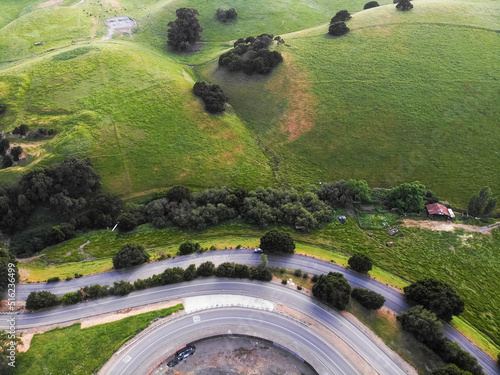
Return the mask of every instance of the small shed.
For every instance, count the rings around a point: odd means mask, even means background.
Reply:
[[[443,205],[438,203],[433,203],[435,204],[429,204],[425,206],[429,214],[429,216],[436,216],[448,218],[448,219],[455,218],[455,215],[451,208],[449,209]]]

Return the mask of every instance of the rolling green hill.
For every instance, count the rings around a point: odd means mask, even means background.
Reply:
[[[282,36],[289,47],[280,46],[286,61],[269,79],[249,79],[242,74],[230,74],[220,71],[215,62],[199,66],[202,74],[220,84],[228,94],[236,111],[281,160],[280,167],[283,180],[300,182],[346,178],[365,178],[374,186],[391,186],[404,181],[420,180],[447,200],[464,205],[474,189],[482,185],[494,186],[497,192],[500,181],[496,166],[499,160],[496,148],[499,140],[500,97],[498,93],[500,73],[500,38],[497,32],[500,9],[497,5],[481,4],[418,2],[410,13],[397,12],[393,6],[384,6],[357,13],[348,24],[352,31],[345,37],[334,39],[325,35],[327,25]]]
[[[498,194],[500,181],[496,148],[500,135],[496,130],[500,108],[498,81],[500,74],[499,4],[494,1],[417,1],[412,12],[398,13],[390,1],[381,1],[382,6],[362,12],[364,1],[291,1],[262,2],[224,1],[216,5],[206,1],[126,0],[107,2],[66,0],[60,6],[39,8],[41,1],[6,2],[0,8],[0,95],[9,105],[9,111],[0,121],[0,130],[7,131],[20,124],[57,128],[59,134],[51,141],[27,144],[30,156],[21,168],[0,171],[0,178],[11,183],[24,170],[58,160],[70,154],[92,157],[109,190],[127,197],[176,184],[198,187],[229,184],[252,187],[280,183],[298,184],[343,178],[364,178],[373,186],[390,186],[405,181],[420,180],[445,199],[462,206],[481,185],[490,185]],[[279,47],[286,60],[270,76],[229,74],[217,68],[216,58],[231,46],[230,40],[264,32],[282,35],[287,43]],[[200,52],[178,55],[165,49],[166,24],[174,19],[175,9],[186,5],[198,8],[203,32]],[[231,106],[223,116],[207,116],[190,91],[195,76],[221,85],[230,99]],[[138,21],[133,40],[124,37],[100,42],[105,33],[104,18],[126,13]],[[340,9],[347,9],[355,15],[348,23],[351,33],[337,40],[326,35],[328,19]],[[213,16],[217,7],[238,9],[238,21],[220,25]],[[66,61],[53,61],[53,55],[91,44],[91,51]],[[44,46],[34,46],[36,41],[44,41]]]
[[[33,128],[41,126],[58,130],[57,136],[46,143],[37,160],[44,164],[69,155],[90,156],[103,179],[105,188],[118,194],[133,194],[175,184],[185,184],[191,186],[204,186],[224,184],[257,185],[266,183],[272,177],[267,162],[248,130],[231,110],[220,116],[211,116],[205,113],[201,104],[191,93],[193,83],[192,70],[139,45],[125,41],[96,44],[90,48],[76,47],[69,51],[83,50],[84,54],[61,61],[56,53],[4,70],[3,89],[9,93],[11,109],[3,120],[12,127],[24,123]]]

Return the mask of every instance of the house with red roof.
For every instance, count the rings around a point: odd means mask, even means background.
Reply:
[[[444,217],[448,219],[452,219],[456,217],[452,209],[450,209],[441,204],[437,203],[432,203],[434,204],[429,204],[425,206],[429,214],[429,216],[434,217]]]

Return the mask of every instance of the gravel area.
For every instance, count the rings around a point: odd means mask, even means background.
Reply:
[[[164,375],[168,374],[183,375],[234,375],[238,374],[253,375],[313,375],[317,373],[292,354],[264,340],[242,336],[225,336],[212,338],[193,343],[196,347],[195,354],[182,361],[173,368],[168,368],[167,363],[174,357],[171,356],[150,373],[153,375]]]

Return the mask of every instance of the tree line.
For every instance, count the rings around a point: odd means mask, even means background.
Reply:
[[[191,281],[199,277],[208,277],[212,276],[234,278],[246,278],[251,280],[270,281],[272,278],[272,272],[263,264],[256,266],[248,267],[250,266],[228,262],[222,263],[216,267],[213,262],[208,261],[201,264],[197,268],[194,263],[185,269],[179,267],[169,268],[165,269],[163,273],[154,275],[146,279],[139,279],[131,283],[124,280],[118,282],[114,282],[113,286],[95,284],[90,286],[87,286],[75,292],[67,293],[60,297],[48,291],[31,292],[26,301],[26,309],[32,311],[49,308],[60,305],[71,305],[88,300],[93,300],[110,296],[123,296],[128,294],[135,290],[142,290],[148,288],[173,284],[187,281]]]
[[[175,227],[190,230],[201,230],[233,220],[237,220],[264,228],[272,226],[286,226],[307,231],[319,229],[333,220],[335,210],[367,203],[375,203],[402,213],[422,213],[426,204],[438,202],[438,197],[420,182],[404,183],[387,190],[372,189],[365,180],[343,180],[322,184],[317,188],[305,192],[292,188],[258,188],[252,191],[241,188],[219,187],[193,193],[186,187],[176,186],[165,192],[158,193],[142,204],[124,204],[118,197],[101,191],[101,181],[90,160],[71,157],[59,164],[36,170],[23,175],[18,183],[10,187],[0,187],[0,225],[2,232],[11,238],[10,250],[17,256],[30,256],[46,247],[72,238],[83,231],[117,226],[120,231],[129,231],[142,224],[149,223],[156,228]],[[469,205],[471,213],[478,212],[483,215],[491,213],[497,202],[488,187],[484,187],[477,196],[473,196]],[[45,212],[59,223],[50,227],[27,227],[30,219],[36,210]]]

